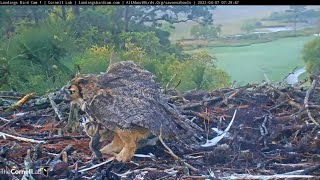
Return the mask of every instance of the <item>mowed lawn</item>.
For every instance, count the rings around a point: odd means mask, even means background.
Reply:
[[[218,61],[217,63],[218,67],[226,71],[231,77],[232,81],[236,80],[238,85],[243,85],[247,83],[258,83],[265,79],[264,72],[271,81],[281,81],[289,73],[296,67],[303,67],[302,52],[304,44],[309,41],[315,38],[314,36],[309,36],[307,37],[301,37],[285,38],[281,39],[271,42],[241,47],[212,47],[201,49],[195,50],[198,51],[205,50],[216,57],[217,57]]]

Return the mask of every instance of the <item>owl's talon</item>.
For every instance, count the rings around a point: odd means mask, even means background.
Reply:
[[[126,162],[130,161],[130,160],[132,157],[129,153],[125,151],[126,152],[121,152],[118,154],[116,154],[115,159],[120,162]]]
[[[114,158],[118,161],[121,162],[125,162],[129,161],[129,159],[118,155]]]

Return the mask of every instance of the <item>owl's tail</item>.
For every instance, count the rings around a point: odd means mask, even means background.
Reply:
[[[201,128],[197,125],[189,120],[179,113],[179,111],[167,104],[162,104],[163,109],[173,118],[171,118],[174,122],[177,128],[173,130],[173,134],[172,138],[176,139],[178,141],[176,141],[179,145],[183,145],[186,148],[191,150],[194,149],[198,149],[199,145],[205,142],[205,138],[201,135],[204,133],[202,128]]]

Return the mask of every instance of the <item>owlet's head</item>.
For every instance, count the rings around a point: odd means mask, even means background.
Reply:
[[[69,83],[69,84],[66,89],[66,99],[67,99],[74,103],[79,103],[80,107],[84,99],[84,95],[85,96],[87,95],[85,94],[88,90],[89,87],[87,87],[89,83],[89,80],[85,77],[78,77],[74,79]]]

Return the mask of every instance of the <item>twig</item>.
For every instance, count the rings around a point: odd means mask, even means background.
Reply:
[[[11,121],[4,118],[0,117],[0,120],[7,121],[5,122],[9,122]]]
[[[159,139],[162,144],[167,150],[167,151],[173,158],[182,162],[189,168],[194,171],[199,171],[199,170],[186,162],[181,158],[176,155],[165,143],[162,138],[162,128],[161,126],[160,132]]]
[[[200,103],[192,103],[184,105],[183,105],[179,108],[184,109],[190,109],[205,105],[211,104],[212,103],[216,103],[221,101],[224,99],[221,97],[215,97],[204,101],[198,102]]]
[[[56,103],[52,100],[51,95],[48,95],[49,100],[51,105],[54,110],[55,114],[57,115],[60,121],[64,120],[62,119],[62,115],[60,111],[58,109]]]
[[[92,166],[91,167],[79,170],[78,172],[82,173],[83,172],[89,171],[90,170],[101,166],[110,162],[114,160],[114,157],[112,157],[103,162]]]
[[[288,77],[289,75],[294,74],[294,73],[298,67],[295,67],[290,73],[285,76],[281,82],[283,83]]]
[[[177,90],[175,89],[180,85],[182,81],[180,79],[179,82],[174,86],[173,90]]]
[[[0,131],[1,130],[6,127],[8,126],[12,126],[11,125],[16,123],[24,119],[25,117],[26,116],[21,116],[17,118],[9,121],[10,122],[7,122],[3,125],[0,127]],[[25,113],[28,115],[29,115],[29,113]]]
[[[186,115],[197,116],[195,117],[201,118],[205,120],[209,121],[210,119],[207,113],[205,112],[198,112],[190,110],[185,110],[181,111],[181,114]]]
[[[62,157],[64,152],[67,152],[71,150],[72,149],[72,145],[69,145],[67,146],[61,151],[59,155],[58,155],[52,160],[54,161],[58,160]]]
[[[174,74],[168,82],[165,87],[165,92],[164,93],[166,94],[170,84],[173,80],[177,74]]]
[[[208,178],[205,176],[182,176],[181,179],[191,179],[204,180]]]
[[[21,140],[19,141],[24,141],[34,143],[46,143],[46,141],[41,141],[33,139],[26,138],[22,137],[15,136],[2,132],[0,132],[0,136],[2,136],[5,140],[7,135],[9,137],[10,137],[14,139]]]
[[[270,111],[274,110],[287,103],[289,100],[284,100],[286,101],[283,101],[280,103],[268,109],[268,111]]]
[[[308,108],[320,109],[320,105],[310,105],[309,103]]]
[[[304,107],[307,108],[307,113],[310,120],[318,126],[319,126],[319,124],[313,117],[309,109],[309,99],[312,92],[315,88],[318,82],[319,77],[318,77],[314,79],[312,83],[310,88],[308,90],[305,97],[304,102]]]
[[[40,138],[43,140],[49,140],[47,141],[52,140],[57,140],[61,139],[65,140],[70,139],[76,139],[89,138],[89,137],[85,135],[86,136],[56,136],[52,137]]]
[[[307,168],[301,172],[301,176],[303,173],[304,175],[313,173],[315,171],[320,169],[320,164],[318,164],[312,167]]]
[[[236,81],[234,80],[230,86],[230,88],[234,88]]]
[[[232,174],[231,176],[223,177],[219,177],[219,179],[277,179],[282,178],[280,179],[293,178],[314,178],[317,176],[307,175],[287,175],[283,174],[269,175],[257,175],[241,174]]]
[[[309,99],[312,92],[315,88],[317,83],[318,83],[318,78],[317,78],[315,79],[314,79],[311,85],[311,86],[306,93],[306,95],[304,101],[304,105],[307,109],[309,105]]]
[[[308,107],[307,109],[307,113],[309,118],[312,122],[318,126],[319,126],[319,124],[313,117],[310,110],[309,109]]]

